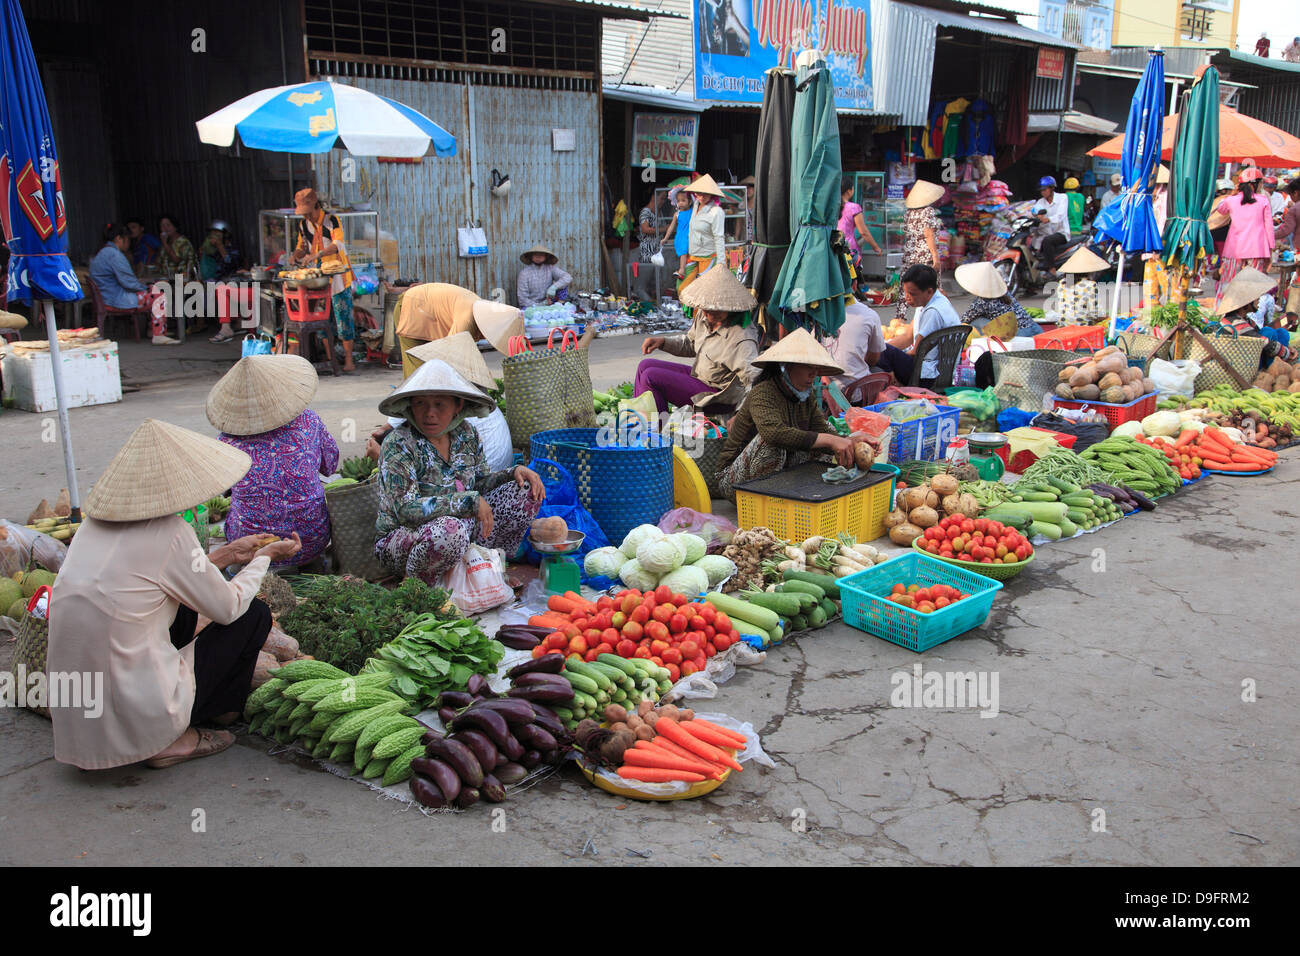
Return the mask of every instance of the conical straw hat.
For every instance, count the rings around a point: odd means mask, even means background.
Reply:
[[[1063,273],[1090,274],[1110,268],[1109,264],[1085,245],[1079,247],[1061,267],[1058,271]]]
[[[547,258],[547,264],[556,264],[558,261],[558,256],[550,250],[541,244],[537,244],[521,253],[520,257],[520,261],[525,264],[531,264],[531,256],[536,253],[544,254]]]
[[[1226,315],[1252,303],[1277,285],[1277,280],[1271,278],[1253,267],[1244,267],[1231,280],[1225,289],[1218,305],[1215,309],[1215,314]]]
[[[942,186],[922,180],[917,180],[905,200],[906,208],[911,209],[922,208],[933,204],[943,197],[945,191]]]
[[[471,334],[467,332],[460,332],[445,338],[431,341],[409,350],[406,354],[422,363],[437,359],[447,363],[469,382],[481,388],[492,389],[496,383]]]
[[[4,310],[0,310],[0,328],[7,329],[21,329],[27,327],[28,321],[24,316]]]
[[[306,409],[316,392],[318,381],[315,369],[307,359],[297,355],[279,354],[250,356],[241,359],[211,388],[206,405],[207,417],[214,427],[226,434],[240,436],[260,434],[292,422]]]
[[[693,282],[682,292],[681,303],[685,306],[707,310],[724,310],[728,312],[745,312],[753,309],[757,304],[753,293],[743,285],[729,269],[722,265],[716,265],[705,272],[703,276]]]
[[[1007,284],[991,262],[983,262],[966,263],[957,268],[954,275],[958,284],[973,296],[989,299],[995,299],[1007,294]]]
[[[386,416],[408,418],[411,398],[424,395],[450,395],[464,399],[466,403],[464,414],[468,417],[487,417],[496,407],[495,402],[469,382],[448,363],[439,359],[432,359],[419,366],[401,385],[380,402],[378,410]]]
[[[688,193],[698,193],[713,196],[720,199],[725,198],[720,188],[714,179],[708,174],[704,174],[689,184],[685,188]]]
[[[253,461],[246,453],[230,445],[167,422],[147,418],[134,432],[110,462],[88,494],[83,509],[86,515],[103,521],[136,521],[176,514],[224,493],[246,474]]]
[[[783,364],[809,365],[817,368],[819,374],[832,375],[843,374],[844,370],[835,363],[831,355],[810,332],[801,328],[790,333],[760,354],[752,363],[757,366],[775,366]]]
[[[481,298],[473,303],[472,311],[475,322],[482,337],[488,340],[497,351],[508,354],[509,340],[515,336],[522,335],[524,331],[523,313],[518,309],[507,304]]]

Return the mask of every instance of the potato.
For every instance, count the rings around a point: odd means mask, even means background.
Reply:
[[[654,739],[656,735],[655,729],[643,723],[636,731],[636,739],[649,741]]]
[[[915,509],[909,514],[909,519],[912,524],[923,529],[932,527],[938,523],[939,519],[939,515],[934,508],[927,506],[923,506]]]
[[[625,723],[628,715],[626,709],[618,704],[611,703],[605,707],[604,713],[605,719],[612,724],[619,723]]]
[[[886,516],[884,523],[887,529],[891,529],[899,525],[907,522],[907,513],[899,509],[895,509]]]
[[[939,474],[930,479],[931,489],[941,496],[945,497],[956,493],[959,489],[959,483],[957,479],[951,475],[947,474]]]
[[[614,733],[625,730],[629,730],[630,728],[629,724],[623,721],[619,721],[610,723],[609,730]]]
[[[896,526],[890,530],[889,536],[892,542],[899,545],[906,546],[911,545],[914,540],[922,535],[924,529],[918,527],[908,522]]]
[[[960,505],[960,495],[955,493],[944,497],[941,503],[943,511],[945,515],[950,515],[956,512]]]
[[[928,483],[907,489],[899,496],[899,503],[903,511],[910,513],[915,508],[925,505],[930,490]]]
[[[638,705],[636,711],[637,716],[643,716],[654,708],[654,703],[647,699],[641,701]]]
[[[875,462],[875,451],[870,445],[865,442],[858,442],[855,446],[855,464],[861,470],[869,470]]]
[[[929,490],[926,495],[925,500],[925,507],[932,509],[937,509],[939,505],[940,497],[935,491]]]
[[[693,710],[688,708],[681,708],[678,713],[678,718],[679,722],[683,721],[687,721],[695,719],[695,714]]]
[[[645,724],[642,717],[638,715],[629,715],[626,722],[627,728],[634,731]]]
[[[675,720],[678,716],[678,708],[674,705],[668,703],[657,708],[657,712],[660,717],[667,717]]]

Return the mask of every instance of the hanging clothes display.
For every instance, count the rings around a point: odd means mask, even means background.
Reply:
[[[988,155],[995,151],[995,118],[992,105],[981,97],[974,100],[967,111],[963,123],[962,135],[959,156]]]
[[[959,150],[962,120],[962,115],[970,105],[971,101],[964,97],[958,97],[947,104],[945,108],[945,125],[944,129],[942,153],[943,158],[956,158],[959,154]]]
[[[1003,127],[1003,144],[1007,146],[1026,146],[1028,134],[1028,91],[1034,78],[1035,60],[1023,55],[1017,67],[1012,69],[1010,86],[1007,98],[1007,112]]]

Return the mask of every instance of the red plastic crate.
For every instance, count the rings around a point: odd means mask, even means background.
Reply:
[[[1100,349],[1105,345],[1105,329],[1102,325],[1088,326],[1068,326],[1057,327],[1034,336],[1035,348],[1056,348],[1070,350],[1089,348]]]
[[[1155,411],[1158,394],[1153,392],[1127,404],[1115,404],[1054,398],[1055,406],[1059,408],[1078,409],[1086,407],[1103,415],[1112,431],[1119,425],[1131,421],[1139,421]]]
[[[1008,471],[1021,474],[1036,461],[1038,456],[1027,450],[1017,453],[1014,458],[1010,458],[1009,445],[1005,445],[997,450],[997,454],[1003,459]],[[1034,431],[1038,431],[1053,437],[1059,445],[1065,448],[1072,448],[1077,439],[1076,435],[1057,432],[1053,430],[1030,426]]]

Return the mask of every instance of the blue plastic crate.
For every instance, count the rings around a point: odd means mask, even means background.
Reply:
[[[895,464],[908,460],[937,461],[943,459],[949,442],[957,436],[961,410],[955,407],[939,405],[937,414],[899,424],[893,425],[893,436],[890,442],[888,461]],[[888,416],[888,408],[895,402],[888,402],[865,406],[865,410],[879,413]]]
[[[990,612],[996,592],[1004,586],[1000,582],[918,553],[899,556],[839,580],[844,621],[854,627],[918,653],[984,624]],[[957,588],[970,596],[930,614],[923,614],[887,600],[892,587],[899,582],[924,586],[943,584]]]

